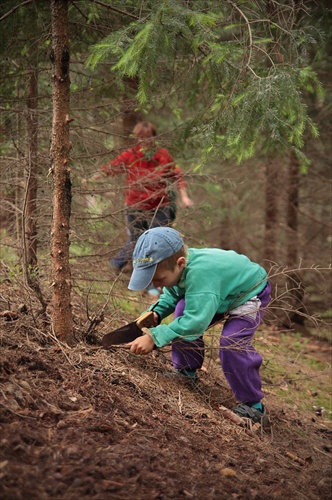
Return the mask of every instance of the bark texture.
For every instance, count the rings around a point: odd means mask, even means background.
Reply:
[[[290,155],[288,174],[288,187],[287,210],[287,224],[288,230],[287,253],[287,261],[288,267],[296,269],[299,264],[299,246],[298,223],[299,192],[300,186],[300,166],[296,155],[292,152]],[[292,326],[292,322],[303,325],[306,314],[304,303],[305,291],[305,285],[299,273],[293,272],[288,278],[288,287],[291,292],[290,303],[295,312],[290,315],[288,326]]]
[[[264,258],[269,261],[276,262],[276,251],[277,233],[278,211],[278,165],[276,159],[272,158],[273,159],[267,159],[266,168],[266,185],[265,198],[266,200],[265,217]]]
[[[51,151],[52,168],[54,179],[53,220],[51,239],[52,277],[53,294],[52,309],[53,330],[56,336],[63,341],[70,342],[72,338],[71,277],[69,262],[69,251],[70,241],[69,236],[71,208],[71,186],[69,162],[70,143],[69,132],[69,94],[70,90],[69,67],[68,1],[69,0],[52,0],[52,47],[51,58],[53,66],[53,117]]]
[[[296,265],[298,260],[298,216],[299,196],[300,166],[297,158],[294,153],[291,153],[290,158],[288,174],[288,182],[287,215],[288,238],[287,251],[287,263],[289,267]]]
[[[27,153],[26,158],[25,193],[24,218],[24,244],[25,266],[28,276],[33,271],[37,264],[37,169],[38,147],[38,69],[32,69],[28,88],[27,107],[27,118],[26,149]]]
[[[143,120],[143,113],[137,109],[138,107],[138,103],[136,98],[136,94],[138,90],[138,80],[126,78],[125,80],[126,86],[126,91],[122,97],[121,105],[122,121],[122,138],[120,146],[124,148],[130,147],[133,143],[133,137],[131,136],[133,129],[137,123]]]

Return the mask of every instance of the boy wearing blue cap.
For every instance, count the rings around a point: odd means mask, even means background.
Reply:
[[[172,342],[172,363],[178,376],[197,379],[196,371],[202,366],[204,358],[204,347],[203,334],[210,324],[225,319],[220,341],[219,357],[224,374],[239,404],[232,410],[240,416],[248,418],[255,422],[263,423],[266,411],[260,400],[264,397],[259,370],[262,363],[262,358],[252,345],[253,336],[263,318],[265,310],[270,300],[271,287],[264,269],[244,255],[240,255],[234,251],[211,248],[198,249],[186,247],[179,233],[174,229],[166,227],[157,227],[149,230],[142,234],[136,244],[133,256],[133,271],[128,288],[132,290],[144,290],[152,281],[155,287],[163,287],[163,293],[158,301],[149,308],[155,312],[155,327],[143,330],[145,334],[129,344],[131,352],[145,355],[152,351],[154,346],[161,347]],[[160,324],[161,320],[174,312],[174,320],[169,324]]]

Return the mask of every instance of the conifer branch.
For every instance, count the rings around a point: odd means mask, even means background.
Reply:
[[[92,1],[94,3],[98,4],[112,11],[116,12],[120,14],[131,18],[137,20],[139,20],[139,17],[136,16],[120,9],[105,3],[99,0],[89,0]]]
[[[244,69],[248,68],[249,69],[253,72],[253,74],[259,78],[255,73],[250,67],[250,63],[252,55],[253,43],[253,39],[252,32],[249,20],[248,19],[242,10],[235,4],[230,0],[226,0],[231,6],[237,10],[241,17],[244,19],[248,29],[249,41],[250,41],[249,46],[249,53],[247,58],[247,62],[244,68]]]
[[[0,18],[0,22],[7,18],[9,16],[13,13],[18,9],[25,5],[32,3],[33,0],[27,0],[25,1],[24,1],[18,5],[14,7]]]

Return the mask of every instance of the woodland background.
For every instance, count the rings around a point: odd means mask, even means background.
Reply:
[[[196,205],[190,210],[179,208],[175,226],[190,245],[230,248],[247,255],[267,268],[275,285],[275,307],[271,307],[271,315],[283,326],[308,323],[317,330],[319,320],[329,318],[331,309],[330,259],[331,251],[331,15],[328,2],[289,2],[259,1],[253,2],[179,1],[138,2],[90,1],[5,1],[0,5],[1,49],[1,262],[3,278],[18,280],[39,302],[37,311],[59,338],[70,341],[78,321],[78,331],[91,331],[104,317],[126,309],[123,298],[127,292],[123,280],[115,280],[108,262],[127,237],[124,221],[124,179],[118,176],[97,183],[90,180],[100,167],[132,143],[131,130],[139,119],[151,120],[157,126],[159,143],[169,149],[185,173],[189,192]],[[319,331],[326,337],[326,326],[320,324]],[[79,318],[87,310],[84,328]],[[129,294],[129,301],[138,299]]]
[[[0,5],[0,276],[0,495],[3,500],[83,499],[210,500],[269,500],[273,499],[326,500],[331,498],[331,99],[331,10],[329,1],[135,0],[1,0]],[[218,359],[219,325],[205,333],[206,351],[197,389],[165,376],[172,368],[169,345],[146,356],[134,356],[124,348],[101,349],[101,335],[136,318],[149,304],[147,298],[127,290],[128,275],[113,272],[108,262],[127,237],[124,221],[124,178],[118,177],[92,182],[100,167],[132,143],[131,128],[140,119],[152,121],[157,126],[159,143],[168,148],[184,171],[193,208],[186,210],[179,206],[175,224],[189,245],[231,248],[244,253],[267,268],[273,285],[273,299],[254,340],[264,359],[261,371],[267,411],[267,426],[249,429],[233,421],[235,400],[223,376]]]

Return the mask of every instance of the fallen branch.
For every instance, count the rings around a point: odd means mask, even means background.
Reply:
[[[246,427],[246,420],[236,414],[232,411],[222,405],[218,407],[224,417],[230,420],[237,425],[239,425],[245,427]]]
[[[306,464],[306,461],[297,456],[290,452],[286,451],[285,454],[287,457],[298,463],[303,466]]]

